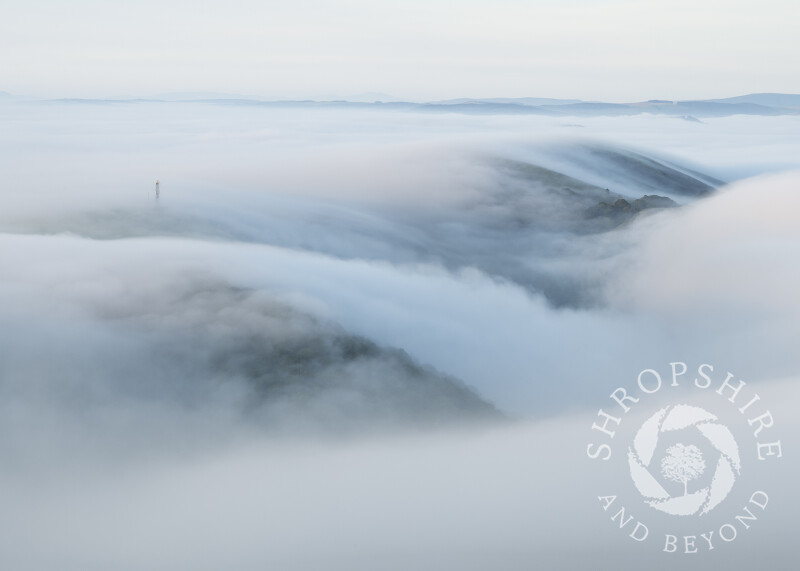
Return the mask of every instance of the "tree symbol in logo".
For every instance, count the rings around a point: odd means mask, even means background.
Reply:
[[[679,443],[667,449],[667,455],[661,460],[661,472],[663,476],[671,480],[684,484],[684,496],[688,495],[688,482],[697,478],[705,471],[706,466],[701,451],[694,445],[685,446]]]
[[[628,461],[632,480],[648,505],[669,515],[684,516],[708,513],[725,499],[732,489],[741,468],[741,463],[737,444],[731,431],[718,421],[716,416],[701,408],[688,405],[680,404],[661,409],[645,421],[636,434],[628,453]],[[715,472],[709,483],[690,493],[688,483],[702,475],[706,468],[706,463],[699,448],[694,445],[675,444],[667,449],[667,455],[661,460],[660,467],[663,478],[684,484],[684,495],[672,496],[651,471],[651,463],[655,469],[659,465],[654,459],[661,436],[667,433],[676,434],[682,431],[689,431],[704,439],[718,456],[709,461]]]

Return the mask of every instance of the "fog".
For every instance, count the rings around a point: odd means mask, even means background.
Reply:
[[[616,386],[633,386],[642,368],[668,369],[670,362],[713,363],[754,385],[776,419],[786,454],[771,470],[749,465],[772,499],[759,525],[712,554],[735,570],[769,562],[780,568],[793,553],[790,532],[798,505],[791,443],[799,431],[791,406],[798,395],[800,254],[797,117],[725,117],[696,122],[657,116],[563,118],[268,107],[199,103],[4,102],[0,107],[3,183],[0,194],[0,490],[5,508],[0,518],[3,567],[25,569],[487,569],[558,568],[672,566],[671,556],[635,543],[611,523],[596,499],[606,486],[630,484],[627,474],[603,474],[584,453],[595,415]],[[712,560],[702,553],[680,564],[700,568]]]

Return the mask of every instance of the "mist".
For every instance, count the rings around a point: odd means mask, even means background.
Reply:
[[[720,117],[698,123],[660,116],[566,117],[445,114],[349,109],[280,109],[204,103],[9,102],[0,104],[2,169],[0,236],[0,493],[4,500],[0,562],[12,569],[460,569],[585,568],[600,558],[621,570],[673,563],[625,543],[596,500],[605,483],[586,459],[585,442],[595,415],[613,389],[649,367],[667,368],[670,362],[715,363],[755,385],[777,420],[786,449],[765,521],[714,559],[739,570],[769,561],[780,568],[791,555],[797,464],[788,450],[799,430],[790,406],[798,395],[800,254],[797,117]],[[707,553],[683,565],[709,565]]]

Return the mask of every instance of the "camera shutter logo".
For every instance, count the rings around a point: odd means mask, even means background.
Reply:
[[[730,430],[723,424],[717,422],[717,417],[702,408],[681,404],[661,409],[644,422],[638,431],[628,452],[628,460],[631,476],[637,489],[645,498],[648,505],[670,515],[685,516],[708,513],[725,499],[732,489],[741,469],[741,464],[738,446]],[[666,432],[695,431],[708,441],[718,456],[709,460],[710,467],[714,468],[714,474],[709,485],[688,493],[688,483],[704,473],[707,467],[706,460],[697,446],[678,443],[668,448],[660,463],[653,460],[660,438]],[[684,484],[684,495],[672,495],[668,493],[654,475],[660,469],[662,477]]]

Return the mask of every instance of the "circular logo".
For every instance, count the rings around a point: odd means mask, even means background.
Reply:
[[[729,429],[717,421],[717,417],[702,408],[681,404],[661,409],[644,422],[634,437],[633,444],[628,451],[628,460],[631,476],[637,489],[645,498],[648,505],[667,514],[683,516],[708,513],[728,496],[741,469],[738,445]],[[698,486],[695,480],[700,480],[709,468],[714,469],[713,476],[705,479],[706,485]],[[682,487],[683,493],[669,494],[663,486],[671,481],[673,489]],[[667,447],[662,442],[667,439],[674,443]],[[711,453],[709,457],[704,456],[702,448]]]

